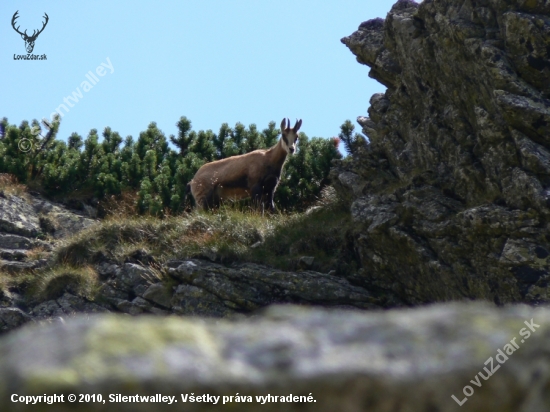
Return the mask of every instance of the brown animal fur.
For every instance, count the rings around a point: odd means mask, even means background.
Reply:
[[[256,204],[269,207],[271,211],[275,210],[273,198],[287,154],[295,152],[295,144],[298,138],[298,131],[303,121],[297,121],[294,127],[290,129],[290,120],[286,126],[284,118],[281,124],[282,136],[278,143],[269,149],[265,150],[257,150],[241,155],[231,157],[203,165],[197,172],[190,183],[190,189],[198,208],[207,209],[219,206],[220,202],[227,200],[237,200],[251,197]]]

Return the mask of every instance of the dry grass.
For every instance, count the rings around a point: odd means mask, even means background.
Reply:
[[[51,253],[51,252],[46,249],[46,248],[42,246],[38,246],[33,248],[26,251],[27,260],[37,260],[49,257]]]
[[[315,202],[314,206],[318,206],[328,208],[334,208],[340,206],[341,201],[336,191],[333,186],[325,186],[321,191],[319,199]]]
[[[0,191],[7,195],[13,195],[26,198],[28,195],[27,190],[27,186],[19,183],[16,177],[12,174],[0,173]]]
[[[30,271],[19,273],[10,273],[0,268],[0,298],[3,297],[11,296],[10,290],[14,290],[20,293],[26,294],[29,287],[31,285],[36,281],[36,274],[34,271]]]
[[[8,289],[12,286],[13,282],[13,281],[12,277],[8,274],[3,272],[0,272],[0,295],[4,295],[8,294]]]
[[[136,214],[138,199],[138,191],[126,191],[118,195],[112,195],[100,201],[98,207],[99,212],[102,216],[116,218],[127,218]]]
[[[60,265],[47,271],[39,273],[35,273],[28,286],[27,291],[30,298],[39,301],[43,301],[60,297],[66,291],[78,296],[82,296],[89,300],[93,300],[99,290],[100,286],[98,280],[98,276],[94,269],[89,265],[77,267],[66,265]]]
[[[246,251],[249,246],[262,240],[269,231],[273,229],[277,222],[289,218],[281,215],[262,217],[259,213],[237,211],[224,208],[215,213],[195,212],[183,216],[160,219],[148,216],[142,217],[111,217],[78,234],[69,240],[56,251],[56,262],[74,265],[92,263],[106,256],[115,261],[123,261],[138,249],[148,251],[159,263],[171,258],[185,258],[215,253],[224,261],[236,259]]]
[[[300,257],[306,255],[315,257],[319,270],[326,271],[353,264],[353,256],[344,256],[344,263],[339,262],[346,245],[346,234],[351,228],[348,210],[342,207],[334,192],[326,191],[319,201],[316,208],[307,212],[290,215],[276,214],[263,216],[258,212],[228,205],[214,212],[194,212],[177,217],[158,218],[147,216],[143,217],[113,216],[71,238],[55,251],[56,263],[76,266],[94,264],[105,259],[121,263],[141,255],[153,256],[155,262],[161,265],[168,260],[204,257],[224,263],[239,261],[249,261],[267,264],[284,269],[295,269]]]
[[[151,284],[161,282],[171,282],[172,280],[165,268],[163,268],[160,264],[156,263],[150,263],[147,265],[151,274],[146,280]]]

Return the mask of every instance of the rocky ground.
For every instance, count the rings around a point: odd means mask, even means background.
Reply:
[[[407,305],[456,299],[486,299],[496,303],[525,302],[536,305],[549,302],[550,258],[550,82],[550,23],[548,3],[541,1],[471,1],[455,0],[425,1],[419,4],[409,0],[396,2],[386,19],[366,20],[353,35],[341,39],[361,63],[371,67],[369,75],[389,87],[385,93],[372,96],[368,117],[360,116],[358,120],[371,143],[359,148],[351,160],[341,161],[331,173],[337,191],[352,203],[351,213],[357,226],[354,237],[355,248],[360,253],[363,270],[356,279],[369,289],[377,288],[394,294]]]
[[[17,276],[25,272],[47,270],[48,260],[56,244],[68,236],[86,228],[95,222],[88,214],[72,210],[68,210],[65,206],[48,201],[37,194],[26,193],[19,195],[13,195],[0,192],[0,270],[13,276]],[[33,314],[20,290],[16,289],[9,290],[3,289],[0,293],[0,331],[5,332],[33,320]]]
[[[50,322],[56,319],[66,319],[82,313],[123,313],[132,315],[145,314],[168,315],[172,314],[214,317],[226,317],[248,313],[274,303],[287,303],[368,309],[380,307],[381,302],[368,291],[332,274],[319,273],[308,269],[312,262],[305,256],[301,261],[301,272],[289,272],[251,263],[237,263],[227,266],[204,259],[173,260],[157,265],[153,256],[137,251],[125,262],[114,262],[102,257],[92,269],[98,276],[98,290],[92,298],[82,295],[70,275],[64,276],[48,287],[49,293],[40,299],[28,297],[21,287],[9,288],[3,292],[0,302],[0,331],[6,332],[29,322]],[[68,235],[77,233],[94,224],[94,220],[78,212],[29,194],[25,197],[9,196],[0,199],[0,253],[4,258],[1,269],[15,276],[30,273],[38,276],[51,270],[54,248],[66,241]]]

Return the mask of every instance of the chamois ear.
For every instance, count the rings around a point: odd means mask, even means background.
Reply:
[[[283,119],[280,126],[282,132],[284,132],[285,128],[286,119],[284,117]]]
[[[301,126],[302,122],[301,118],[300,120],[298,120],[295,124],[294,128],[293,129],[294,132],[297,133]]]

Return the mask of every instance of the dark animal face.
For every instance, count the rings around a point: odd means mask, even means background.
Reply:
[[[283,119],[281,123],[282,138],[282,145],[287,154],[293,154],[296,149],[296,145],[298,138],[298,132],[300,128],[302,123],[301,119],[296,122],[293,128],[290,128],[290,121],[287,119]]]

